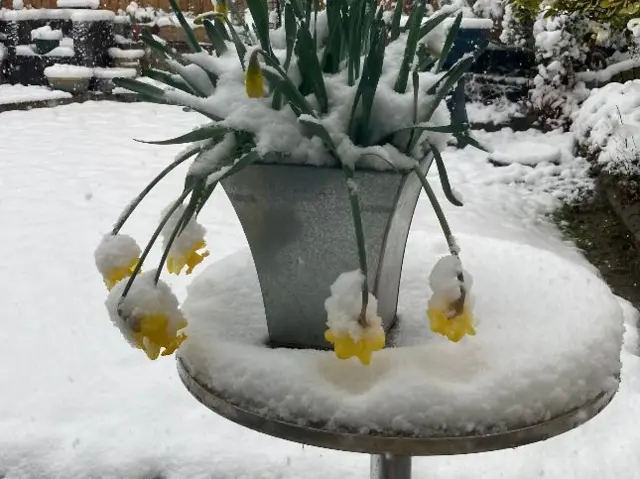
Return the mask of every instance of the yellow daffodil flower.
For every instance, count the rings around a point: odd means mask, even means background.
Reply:
[[[187,267],[186,272],[187,275],[191,274],[194,268],[203,261],[205,257],[209,256],[209,252],[205,250],[206,244],[204,240],[201,240],[193,245],[191,249],[186,254],[176,255],[169,255],[167,262],[167,268],[170,273],[179,275],[185,266]]]
[[[451,316],[449,307],[445,309],[428,307],[427,314],[430,320],[430,326],[432,331],[446,336],[450,341],[457,342],[461,340],[466,334],[475,336],[476,332],[472,323],[472,315],[467,305],[465,305],[460,313]]]
[[[363,365],[368,365],[371,363],[372,353],[385,347],[385,334],[381,327],[372,330],[366,331],[358,341],[354,341],[350,334],[346,332],[335,332],[330,329],[325,332],[325,339],[334,345],[334,352],[339,359],[348,359],[354,356],[358,358]]]
[[[251,54],[245,76],[245,85],[247,96],[250,98],[262,98],[264,93],[263,78],[257,54]]]
[[[106,286],[108,290],[111,290],[117,283],[123,279],[131,276],[133,272],[139,261],[138,257],[132,259],[130,263],[127,266],[112,268],[103,278]]]
[[[229,11],[227,0],[216,0],[215,5],[215,12],[220,14],[227,15]]]
[[[144,351],[151,360],[157,359],[159,355],[166,356],[175,352],[182,343],[188,337],[183,333],[172,332],[168,331],[169,319],[163,314],[144,316],[140,321],[139,326],[139,331],[134,332],[134,338],[136,346]],[[182,321],[177,326],[176,330],[179,330],[187,326],[186,321]],[[165,351],[160,352],[162,347]]]

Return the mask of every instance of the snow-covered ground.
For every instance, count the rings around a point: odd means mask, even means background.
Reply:
[[[523,116],[521,107],[516,103],[504,99],[493,102],[487,105],[481,102],[466,102],[466,108],[468,117],[470,124],[508,124],[511,119]]]
[[[172,358],[150,362],[141,352],[130,348],[109,321],[104,305],[105,288],[93,264],[93,249],[126,204],[180,148],[137,144],[131,138],[160,139],[183,133],[201,121],[199,115],[168,106],[91,102],[48,109],[0,113],[0,192],[0,247],[4,253],[0,268],[0,290],[4,295],[0,348],[0,477],[7,479],[52,478],[146,478],[285,479],[339,477],[346,479],[368,477],[368,457],[307,447],[254,433],[215,416],[189,395],[178,380]],[[454,231],[521,242],[546,248],[584,265],[582,257],[559,238],[557,231],[542,216],[558,205],[558,198],[569,198],[590,185],[584,163],[570,157],[570,134],[503,131],[478,135],[506,155],[514,155],[513,142],[544,143],[560,150],[558,165],[540,160],[534,167],[515,160],[505,167],[493,167],[483,153],[470,149],[446,152],[452,184],[464,196],[465,208],[446,207]],[[635,426],[640,413],[640,360],[630,352],[636,344],[636,329],[630,326],[624,339],[622,388],[610,406],[599,416],[578,429],[545,442],[511,450],[469,456],[422,458],[414,462],[414,476],[419,479],[537,479],[634,479],[640,467],[640,430]],[[200,219],[208,229],[209,263],[246,247],[242,230],[223,191],[217,191]],[[142,238],[147,237],[160,212],[181,191],[184,168],[168,177],[145,201],[123,232]],[[436,223],[426,199],[422,198],[416,213],[413,231],[435,231]],[[171,279],[178,296],[184,297],[186,281]],[[628,321],[635,321],[634,311],[624,302]]]

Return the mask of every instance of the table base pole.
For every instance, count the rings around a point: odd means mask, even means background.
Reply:
[[[396,455],[386,453],[388,454],[371,455],[371,466],[370,479],[411,479],[411,456]]]

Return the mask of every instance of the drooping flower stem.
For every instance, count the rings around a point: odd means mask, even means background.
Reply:
[[[159,280],[162,269],[167,260],[170,251],[173,244],[175,240],[182,230],[184,225],[187,220],[190,213],[189,209],[187,207],[176,224],[176,225],[169,238],[162,256],[154,278],[154,283],[157,284]],[[181,202],[172,209],[172,214],[180,206]],[[170,216],[166,218],[168,219]]]
[[[458,257],[459,253],[459,248],[446,218],[437,198],[420,166],[416,165],[412,169],[419,179],[436,215],[449,249],[451,255]],[[458,275],[458,279],[460,283],[460,298],[454,302],[453,306],[457,315],[462,312],[466,295],[466,291],[464,285],[464,276],[461,270]]]
[[[183,202],[193,189],[194,188],[189,188],[184,191],[163,217],[150,239],[140,257],[140,259],[126,284],[121,297],[121,302],[126,297],[136,277],[139,273],[143,264],[151,249],[164,227],[170,218]]]
[[[136,208],[146,196],[165,176],[175,168],[190,158],[198,152],[201,148],[197,147],[188,149],[180,155],[170,164],[161,171],[141,192],[127,207],[123,212],[113,227],[112,232],[113,236],[117,234]]]
[[[365,244],[360,205],[358,194],[354,180],[354,170],[349,166],[343,164],[343,169],[347,182],[349,193],[350,206],[354,225],[359,261],[360,270],[364,278],[362,285],[362,308],[357,322],[363,327],[368,326],[366,316],[368,304],[369,291],[368,286],[368,271]]]

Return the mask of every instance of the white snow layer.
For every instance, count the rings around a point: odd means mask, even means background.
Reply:
[[[562,156],[560,149],[554,146],[545,144],[528,141],[522,142],[515,142],[502,146],[489,154],[489,160],[497,164],[506,165],[514,163],[519,163],[524,165],[533,166],[542,163],[558,164],[561,160]]]
[[[460,25],[460,28],[465,29],[475,29],[490,30],[494,27],[492,19],[476,18],[470,18],[462,18]],[[452,18],[448,18],[443,22],[445,26],[450,28],[453,23],[454,19]]]
[[[341,274],[330,287],[331,295],[325,302],[325,307],[328,316],[327,325],[334,333],[350,335],[354,341],[359,341],[365,331],[358,321],[362,306],[362,288],[364,277],[359,269]],[[367,328],[385,334],[381,328],[381,319],[377,314],[377,299],[369,292],[366,312]]]
[[[105,288],[91,258],[103,232],[141,188],[183,148],[179,146],[160,147],[131,141],[130,137],[155,138],[160,128],[167,137],[177,136],[203,122],[200,116],[175,107],[141,103],[88,102],[53,108],[1,113],[0,143],[2,147],[0,216],[3,221],[0,245],[6,253],[0,266],[0,290],[8,292],[2,313],[7,326],[0,329],[0,473],[5,479],[86,478],[241,479],[368,479],[369,457],[305,446],[253,432],[214,415],[186,392],[169,357],[150,362],[142,353],[129,347],[111,324],[104,308]],[[498,146],[514,141],[532,140],[562,146],[563,165],[492,167],[486,160],[487,155],[471,148],[444,151],[452,184],[464,194],[464,208],[443,204],[454,232],[536,245],[587,267],[587,263],[573,248],[564,243],[543,216],[558,205],[557,197],[572,197],[575,191],[591,185],[582,160],[571,159],[572,134],[503,131],[489,134],[478,132],[478,138]],[[491,453],[414,459],[413,475],[417,479],[540,479],[638,479],[640,432],[634,419],[640,416],[640,360],[637,356],[637,313],[629,303],[621,301],[627,322],[621,388],[609,407],[582,427],[542,443]],[[211,262],[246,246],[243,231],[222,189],[217,189],[199,218],[210,233]],[[157,213],[182,190],[187,164],[158,184],[127,223],[125,232],[143,242],[157,224]],[[439,237],[438,225],[426,198],[421,196],[412,225],[412,235],[423,232]],[[171,277],[172,288],[181,299],[188,277]],[[150,253],[149,268],[157,265],[161,252],[159,247]],[[444,201],[436,176],[430,174],[437,195]],[[448,254],[443,240],[431,254]],[[418,301],[427,301],[426,285]],[[476,339],[485,335],[481,322]],[[465,267],[466,244],[462,238]]]
[[[140,256],[141,250],[133,237],[121,234],[116,235],[106,234],[99,244],[94,253],[94,257],[97,269],[104,276],[108,276],[113,270],[128,267],[132,261]]]
[[[464,269],[459,257],[452,255],[446,255],[436,261],[429,275],[428,280],[433,295],[438,297],[439,307],[442,309],[448,310],[450,304],[459,299],[461,295],[461,286],[464,285],[465,293],[470,293],[473,283],[473,277],[468,271]],[[463,282],[460,281],[458,277],[461,272],[463,275]]]
[[[103,68],[97,67],[93,69],[93,75],[97,78],[105,79],[122,78],[131,78],[136,77],[137,73],[136,69],[132,68]]]
[[[467,115],[470,123],[487,123],[500,124],[507,123],[513,118],[522,116],[521,108],[517,103],[513,103],[506,100],[502,100],[485,106],[482,102],[467,102],[466,107]]]
[[[145,53],[145,51],[141,49],[123,49],[116,47],[112,47],[108,49],[108,53],[111,58],[120,59],[126,59],[135,60],[139,59],[143,57]]]
[[[249,252],[239,253],[208,268],[191,286],[183,308],[189,322],[188,339],[179,353],[195,376],[235,403],[267,416],[299,424],[321,424],[330,429],[414,435],[484,433],[531,424],[557,416],[596,397],[600,392],[617,390],[623,318],[619,304],[606,285],[591,272],[549,252],[522,245],[475,236],[461,236],[464,265],[475,274],[475,312],[478,335],[454,344],[430,331],[424,310],[431,291],[427,288],[429,273],[437,258],[438,235],[411,234],[400,288],[398,346],[375,353],[370,368],[363,367],[355,360],[341,361],[330,352],[272,349],[260,343],[267,333],[257,276]]]

